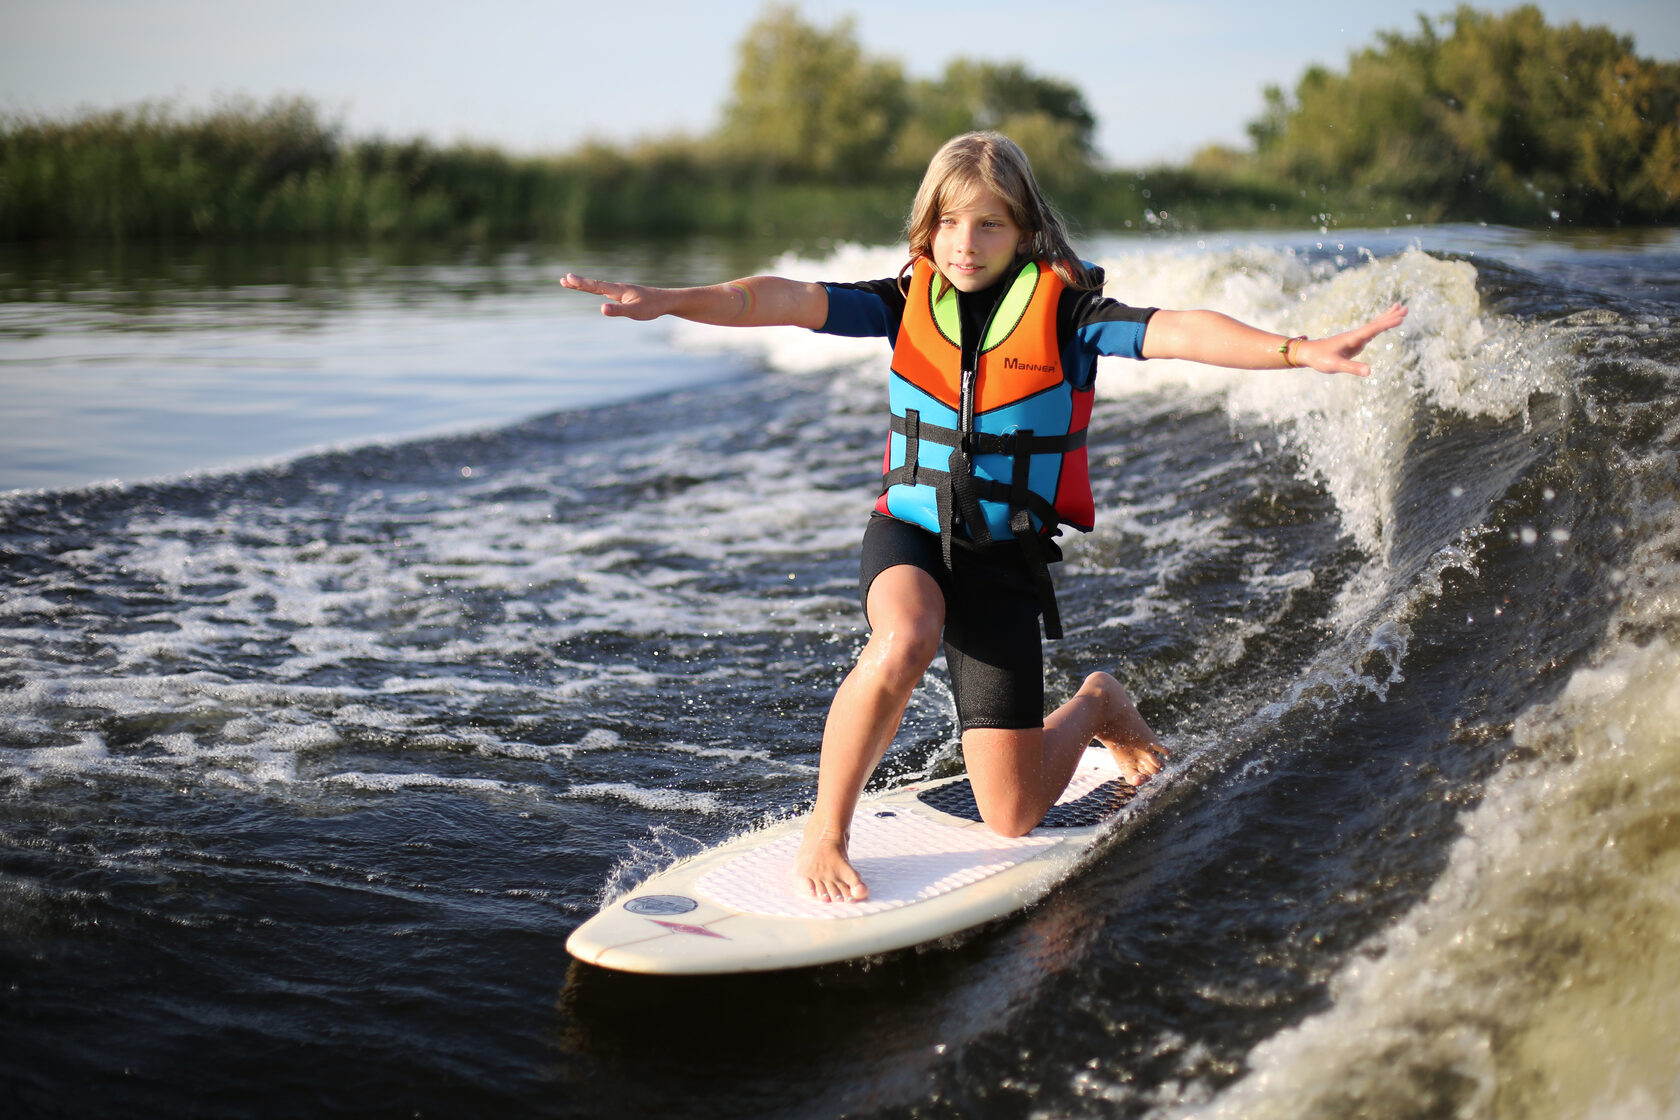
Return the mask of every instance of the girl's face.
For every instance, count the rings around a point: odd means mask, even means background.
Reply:
[[[1005,201],[993,192],[981,189],[939,214],[932,241],[932,263],[952,285],[962,292],[980,291],[998,282],[1024,248],[1027,237],[1012,217]]]

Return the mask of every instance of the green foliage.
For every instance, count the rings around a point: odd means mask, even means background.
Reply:
[[[1077,86],[1031,74],[1022,64],[981,62],[959,58],[948,64],[940,80],[915,82],[910,92],[911,113],[892,151],[892,163],[917,177],[940,145],[954,135],[985,128],[1004,132],[1022,146],[1034,163],[1035,172],[1047,182],[1065,182],[1087,176],[1093,169],[1095,119]]]
[[[264,107],[238,101],[200,115],[181,116],[160,105],[92,115],[68,122],[13,118],[0,129],[0,240],[25,240],[42,237],[139,237],[291,235],[384,235],[465,231],[538,232],[531,220],[556,185],[536,161],[515,161],[497,152],[460,147],[441,151],[420,141],[346,143],[338,125],[325,123],[307,100],[281,100]]]
[[[333,129],[321,123],[310,105],[297,101],[279,101],[260,111],[238,103],[183,122],[156,105],[87,116],[69,123],[11,120],[0,134],[0,235],[12,239],[31,229],[69,226],[80,233],[141,234],[202,233],[230,222],[251,222],[265,187],[292,177],[303,177],[324,164],[339,141]]]
[[[749,30],[740,47],[738,68],[719,139],[728,156],[780,181],[914,183],[939,145],[956,134],[979,129],[1003,130],[1023,146],[1045,182],[1069,184],[1093,172],[1095,119],[1077,86],[1033,74],[1019,62],[997,63],[955,59],[938,80],[908,81],[896,60],[868,57],[858,41],[848,18],[825,30],[804,22],[794,8],[774,5]]]
[[[1601,27],[1548,26],[1537,9],[1525,6],[1497,16],[1460,6],[1446,35],[1421,17],[1416,36],[1384,33],[1376,46],[1353,56],[1343,75],[1313,67],[1302,76],[1291,97],[1275,88],[1266,91],[1266,111],[1250,126],[1260,170],[1298,184],[1429,203],[1452,216],[1535,223],[1559,219],[1581,222],[1662,221],[1680,218],[1680,64],[1639,59],[1630,40]]]
[[[803,22],[792,7],[773,7],[751,27],[741,45],[733,98],[727,105],[721,139],[727,150],[782,178],[866,179],[905,121],[908,111],[905,80],[897,62],[866,57],[847,19],[826,32]]]

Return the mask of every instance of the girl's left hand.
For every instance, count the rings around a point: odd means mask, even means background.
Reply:
[[[1347,373],[1363,377],[1371,373],[1369,364],[1353,360],[1376,336],[1399,325],[1407,315],[1407,307],[1396,302],[1379,316],[1359,326],[1335,335],[1294,343],[1289,352],[1295,365],[1325,373]]]
[[[667,294],[664,290],[642,285],[583,278],[569,272],[559,280],[563,287],[605,297],[609,301],[601,305],[601,314],[610,317],[624,317],[641,321],[651,320],[668,312],[662,298]]]

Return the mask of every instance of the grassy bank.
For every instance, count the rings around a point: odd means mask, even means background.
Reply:
[[[570,239],[613,232],[651,235],[799,227],[821,237],[890,228],[897,222],[901,191],[884,184],[841,188],[765,181],[753,168],[704,157],[696,145],[650,146],[625,152],[598,146],[551,158],[517,157],[489,148],[346,138],[307,102],[291,101],[260,108],[237,107],[185,118],[158,107],[98,114],[69,121],[11,120],[0,128],[0,241],[95,238],[452,237],[476,239]]]
[[[183,117],[155,107],[93,115],[66,122],[13,120],[0,129],[0,240],[12,242],[89,239],[430,238],[573,241],[596,237],[737,234],[805,239],[887,240],[898,234],[916,183],[909,173],[863,183],[835,184],[771,176],[758,166],[709,153],[700,142],[676,142],[625,149],[596,146],[553,157],[517,157],[489,148],[346,138],[304,101]],[[1163,224],[1196,228],[1315,225],[1326,210],[1348,220],[1337,200],[1218,171],[1158,169],[1146,171],[1091,171],[1060,182],[1055,201],[1085,231],[1154,228]],[[1366,204],[1351,219],[1389,224],[1400,211]]]

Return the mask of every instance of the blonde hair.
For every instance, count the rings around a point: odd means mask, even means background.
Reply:
[[[1041,192],[1025,153],[1009,138],[997,132],[983,131],[962,134],[946,142],[934,155],[915,196],[906,229],[912,259],[901,272],[901,279],[918,258],[932,259],[932,242],[941,214],[966,203],[982,192],[991,192],[1004,201],[1013,220],[1028,237],[1023,257],[1047,262],[1069,286],[1088,290],[1100,286],[1071,247],[1062,219]]]

